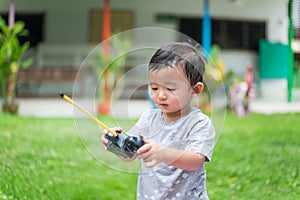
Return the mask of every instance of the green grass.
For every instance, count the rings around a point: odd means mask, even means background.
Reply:
[[[47,119],[25,118],[16,116],[0,115],[0,186],[0,199],[35,199],[39,200],[44,199],[101,199],[105,200],[118,199],[135,199],[136,174],[122,173],[102,165],[88,153],[82,144],[78,136],[72,119]]]
[[[116,171],[98,162],[86,149],[79,138],[73,119],[43,119],[14,116],[0,114],[0,199],[38,199],[65,199],[99,199],[104,200],[121,199],[128,200],[135,199],[135,195],[137,175],[135,174]],[[249,199],[297,199],[300,195],[300,119],[300,114],[261,115],[255,114],[240,119],[228,112],[223,131],[217,142],[212,162],[206,164],[207,174],[207,188],[211,200],[230,199],[234,200]],[[113,125],[115,121],[109,118],[104,118],[106,123]]]
[[[240,119],[229,114],[226,119],[226,124],[223,132],[216,145],[212,163],[205,165],[208,172],[207,188],[211,199],[230,199],[234,200],[263,199],[281,199],[285,200],[290,199],[292,200],[300,198],[300,119],[300,114],[260,115],[256,114]]]

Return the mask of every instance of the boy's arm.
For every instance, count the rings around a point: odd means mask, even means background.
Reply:
[[[185,151],[168,148],[165,148],[162,153],[162,155],[164,158],[164,162],[177,168],[179,168],[190,171],[197,170],[202,166],[206,159],[206,158],[204,155],[200,154],[190,151]]]
[[[204,155],[189,151],[180,150],[176,150],[176,149],[159,146],[158,144],[147,141],[145,145],[138,150],[138,158],[143,160],[144,161],[146,166],[150,168],[155,166],[157,164],[162,162],[184,170],[188,170],[190,171],[197,170],[202,166],[206,159]]]

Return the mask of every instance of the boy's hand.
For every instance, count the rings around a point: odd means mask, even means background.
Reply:
[[[144,145],[140,148],[139,148],[137,152],[138,156],[139,159],[143,160],[146,166],[146,167],[151,168],[163,161],[163,147],[157,144],[152,142],[145,138],[143,138],[145,145]]]
[[[106,151],[108,150],[107,145],[109,142],[107,138],[106,137],[109,133],[109,131],[105,129],[103,132],[102,136],[101,137],[101,141],[102,139],[103,146]],[[118,157],[122,160],[127,162],[131,162],[131,161],[135,160],[136,156],[135,154],[133,157],[129,158],[124,158],[123,156],[117,155],[117,157]],[[113,128],[109,128],[113,131],[121,133],[122,132],[122,128],[120,127],[115,127]]]
[[[106,145],[108,144],[108,140],[105,138],[107,134],[108,136],[109,132],[109,131],[105,129],[103,132],[101,139],[103,144],[104,149],[107,150],[107,146]],[[121,133],[122,132],[122,128],[120,127],[115,127],[110,129],[116,132],[120,132]]]

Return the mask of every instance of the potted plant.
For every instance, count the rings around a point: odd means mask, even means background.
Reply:
[[[205,85],[203,93],[201,97],[201,102],[199,106],[202,110],[209,111],[213,110],[212,109],[212,99],[211,99],[215,92],[215,91],[219,85],[223,83],[225,77],[224,66],[224,65],[220,57],[220,53],[221,49],[220,49],[219,45],[216,44],[212,45],[212,46],[208,61],[205,67],[204,81],[204,85]]]
[[[24,44],[20,44],[19,37],[28,35],[28,30],[26,30],[24,22],[18,21],[13,26],[9,27],[3,18],[2,19],[0,15],[0,88],[3,99],[2,108],[3,112],[17,113],[18,107],[15,101],[16,93],[15,87],[16,85],[16,77],[19,70],[30,66],[33,60],[29,59],[23,60],[21,59],[24,53],[29,47],[29,42],[25,42]]]

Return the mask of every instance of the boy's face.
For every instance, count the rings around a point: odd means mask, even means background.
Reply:
[[[180,67],[168,67],[154,71],[152,70],[149,71],[149,80],[151,92],[151,96],[153,101],[163,112],[166,120],[170,120],[171,121],[179,119],[182,116],[186,114],[190,108],[190,102],[192,98],[199,94],[195,94],[194,89],[190,85],[183,71]]]

